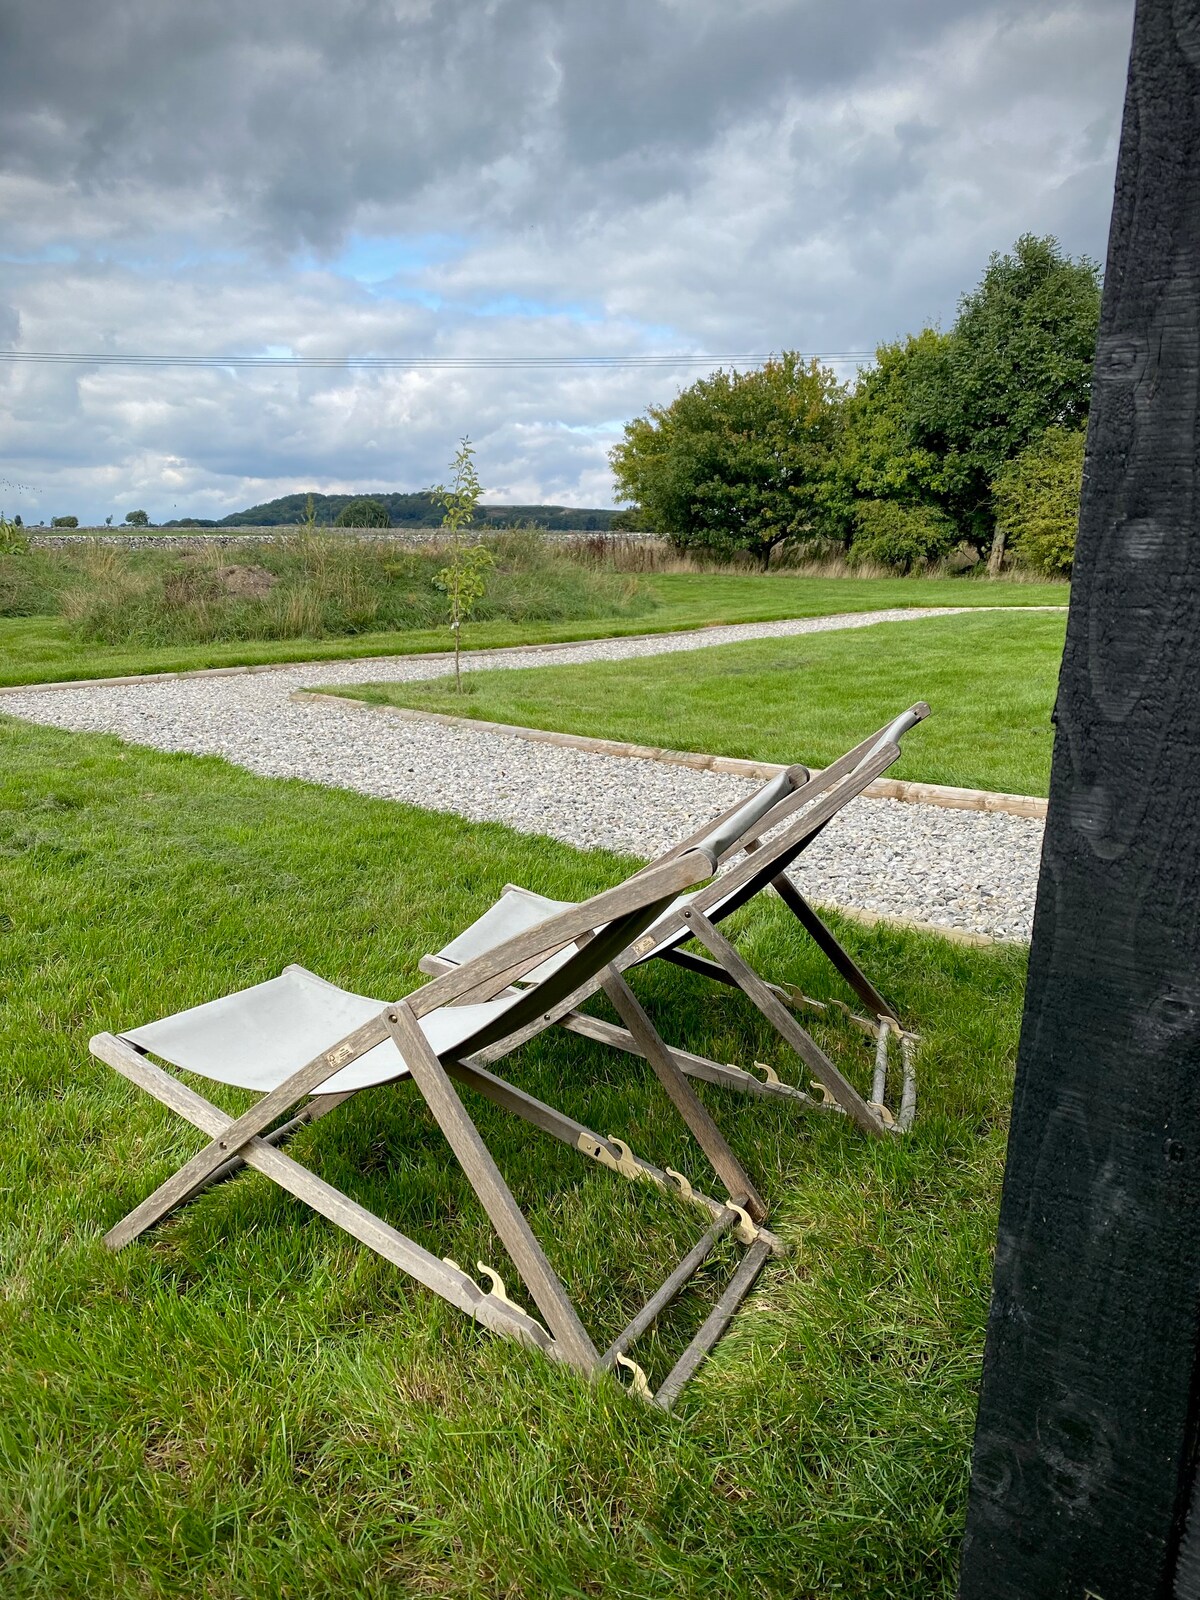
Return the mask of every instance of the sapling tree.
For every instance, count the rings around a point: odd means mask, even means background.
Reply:
[[[10,521],[0,515],[0,556],[23,554],[28,551],[29,545],[19,516]]]
[[[482,543],[466,544],[463,532],[473,526],[482,490],[474,464],[474,451],[469,438],[464,436],[452,462],[453,475],[449,486],[437,485],[430,492],[443,509],[442,528],[450,538],[451,554],[448,564],[438,572],[435,582],[449,596],[450,626],[453,635],[456,692],[461,693],[461,624],[470,618],[486,589],[486,573],[495,563],[491,553]]]

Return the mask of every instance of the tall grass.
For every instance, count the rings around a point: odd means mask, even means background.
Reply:
[[[69,570],[55,552],[36,550],[14,550],[0,553],[0,616],[21,617],[55,614],[59,610],[61,595],[68,578]]]
[[[96,544],[75,559],[60,597],[61,611],[76,637],[89,643],[161,645],[222,641],[341,637],[377,632],[436,628],[447,620],[447,599],[434,580],[447,555],[439,544],[410,549],[326,533],[303,532],[293,538],[239,547],[235,556],[220,545],[163,554],[152,560],[138,559],[122,548]],[[559,621],[646,613],[654,606],[654,596],[629,575],[584,568],[529,530],[501,532],[487,541],[496,563],[486,593],[475,609],[477,621]]]
[[[562,544],[564,558],[590,570],[637,574],[762,574],[761,563],[748,552],[719,557],[702,549],[679,550],[666,539],[599,533]],[[841,548],[800,547],[775,551],[767,573],[796,578],[831,579],[896,579],[896,570],[880,562],[860,561],[851,566]],[[989,582],[985,562],[966,570],[952,560],[931,563],[915,578],[964,580]],[[1030,568],[1015,567],[1004,571],[1004,582],[1047,584],[1046,576]]]

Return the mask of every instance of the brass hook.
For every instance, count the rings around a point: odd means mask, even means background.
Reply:
[[[618,1354],[615,1359],[616,1365],[627,1370],[630,1374],[629,1389],[640,1398],[649,1401],[653,1399],[653,1393],[651,1389],[644,1370],[634,1361],[622,1354]]]
[[[730,1201],[725,1201],[725,1208],[736,1212],[739,1219],[738,1225],[732,1230],[734,1238],[743,1244],[750,1245],[758,1238],[758,1230],[747,1211],[740,1206]]]
[[[479,1272],[491,1280],[490,1285],[487,1290],[487,1294],[516,1309],[521,1310],[508,1294],[502,1279],[496,1270],[482,1261],[478,1261],[476,1265]]]
[[[685,1200],[692,1200],[694,1196],[694,1191],[688,1179],[680,1172],[668,1166],[665,1170],[668,1176],[673,1179],[678,1188],[681,1195]]]

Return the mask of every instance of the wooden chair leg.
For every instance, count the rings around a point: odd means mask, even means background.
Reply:
[[[764,1243],[756,1242],[747,1251],[725,1291],[692,1341],[653,1397],[653,1404],[664,1410],[669,1410],[686,1384],[721,1337],[741,1302],[749,1291],[772,1253]]]
[[[256,1137],[342,1067],[388,1037],[381,1019],[373,1019],[321,1054],[255,1103],[251,1108],[154,1191],[109,1234],[107,1241],[112,1249],[120,1249],[206,1187],[214,1173],[236,1155],[249,1140]],[[90,1042],[93,1053],[107,1060],[100,1046],[108,1042],[119,1043],[113,1035],[101,1035]]]
[[[782,873],[771,882],[778,895],[867,1008],[872,1018],[885,1017],[899,1028],[900,1024],[895,1009],[879,992],[805,898]]]
[[[738,982],[741,989],[855,1122],[866,1131],[882,1135],[890,1131],[881,1117],[865,1100],[734,948],[702,913],[689,906],[683,914],[696,937]]]
[[[407,1006],[402,1002],[388,1009],[384,1017],[397,1047],[417,1085],[557,1341],[565,1358],[586,1373],[595,1370],[598,1354],[563,1288],[438,1058]]]
[[[264,1137],[256,1135],[238,1144],[237,1166],[259,1171],[360,1242],[489,1329],[570,1364],[592,1378],[619,1365],[633,1369],[633,1391],[651,1399],[642,1371],[623,1353],[680,1291],[722,1236],[738,1229],[739,1211],[693,1193],[713,1215],[712,1225],[601,1358],[584,1333],[585,1348],[552,1337],[546,1328],[507,1298],[492,1269],[493,1287],[486,1291],[454,1262],[438,1258],[285,1154],[277,1139],[302,1121],[298,1118]],[[94,1054],[214,1140],[231,1141],[237,1121],[115,1035],[101,1035],[93,1042]],[[724,1294],[654,1400],[667,1407],[721,1335],[766,1258],[783,1252],[782,1242],[764,1229],[752,1229],[747,1253]],[[496,1093],[493,1098],[569,1142],[583,1126],[547,1126],[561,1116],[539,1102],[515,1105]],[[353,1092],[316,1098],[306,1110],[314,1120],[353,1096]],[[478,1069],[454,1062],[474,1088],[484,1090],[502,1083]],[[497,1182],[524,1230],[529,1229],[497,1171]],[[451,1109],[447,1120],[459,1138],[462,1130]],[[479,1137],[459,1105],[462,1122]],[[561,1294],[561,1287],[548,1265],[546,1269]],[[667,1177],[646,1166],[647,1176]],[[527,1241],[541,1254],[531,1232]],[[447,1078],[444,1085],[457,1101]]]
[[[606,971],[602,987],[695,1138],[733,1199],[742,1204],[757,1222],[767,1215],[766,1203],[676,1062],[623,976],[613,966]]]
[[[245,1165],[260,1172],[385,1259],[493,1331],[539,1348],[556,1359],[562,1355],[545,1328],[517,1305],[481,1288],[467,1273],[427,1251],[263,1139],[255,1137],[240,1148]],[[95,1055],[211,1138],[229,1134],[235,1120],[114,1035],[101,1035],[94,1043]]]

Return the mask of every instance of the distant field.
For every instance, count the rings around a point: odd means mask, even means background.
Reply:
[[[908,606],[1065,605],[1069,590],[1061,583],[1034,584],[968,579],[819,579],[787,575],[657,574],[643,580],[653,604],[642,614],[553,622],[491,622],[468,624],[462,632],[465,649],[682,630],[720,623],[751,622]],[[62,619],[43,613],[0,618],[0,685],[215,667],[446,651],[452,647],[449,630],[442,626],[417,630],[362,632],[342,637],[152,645],[136,642],[104,646],[77,639]]]
[[[1066,623],[1062,614],[989,613],[881,624],[860,630],[764,640],[614,663],[471,672],[459,696],[448,679],[337,690],[375,702],[626,741],[776,762],[826,764],[909,704],[926,699],[934,715],[906,739],[904,756],[889,776],[1038,795],[1047,793],[1052,737],[1050,718]]]

